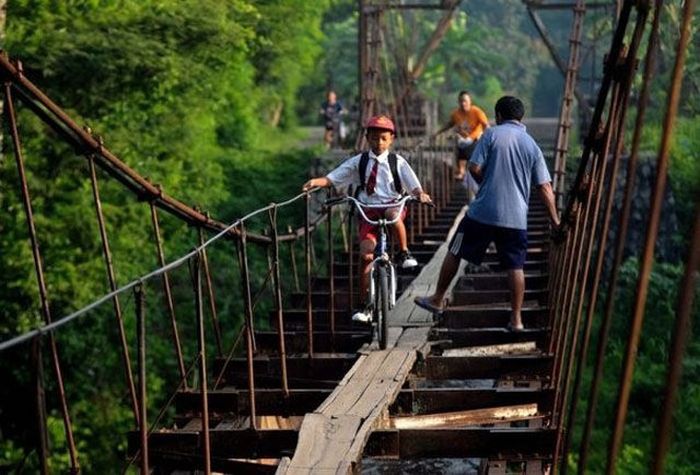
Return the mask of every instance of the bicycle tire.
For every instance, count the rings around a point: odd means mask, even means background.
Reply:
[[[378,290],[378,302],[377,309],[379,318],[377,324],[379,346],[382,351],[387,348],[388,327],[389,303],[389,293],[388,276],[386,267],[380,266],[378,270],[378,279],[379,283]]]

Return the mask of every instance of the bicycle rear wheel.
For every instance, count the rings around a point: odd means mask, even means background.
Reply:
[[[380,349],[384,350],[387,346],[388,328],[389,300],[389,290],[388,275],[386,267],[380,266],[377,273],[378,286],[377,287],[378,292],[376,309],[378,318],[377,325],[378,337]]]

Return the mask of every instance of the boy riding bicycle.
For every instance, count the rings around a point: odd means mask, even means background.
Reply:
[[[370,150],[347,159],[324,177],[312,178],[303,185],[304,192],[316,187],[330,187],[342,188],[352,185],[359,189],[358,200],[368,204],[385,204],[397,201],[406,190],[422,202],[427,203],[431,202],[430,196],[423,191],[418,179],[408,163],[404,158],[389,151],[395,137],[395,128],[393,122],[387,116],[374,116],[366,124],[366,136]],[[377,227],[362,221],[359,226],[360,251],[362,266],[359,285],[360,301],[365,303],[369,285],[369,272],[377,239]],[[401,249],[397,256],[397,264],[403,268],[415,267],[418,263],[409,253],[406,229],[403,220],[405,212],[392,228],[394,237]],[[382,216],[389,220],[396,218],[398,212],[396,208],[389,208],[385,210],[367,210],[368,219],[376,219]],[[367,323],[372,321],[371,311],[366,307],[352,315],[353,320]]]

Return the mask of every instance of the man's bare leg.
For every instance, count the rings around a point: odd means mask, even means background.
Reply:
[[[457,179],[462,180],[464,177],[466,172],[466,168],[467,160],[458,159],[457,162],[457,167],[458,171],[456,176],[455,179]]]
[[[460,261],[461,259],[448,251],[443,261],[440,272],[436,290],[428,299],[431,305],[442,309],[444,299],[448,288],[459,269]]]
[[[508,277],[511,294],[511,308],[512,310],[510,323],[512,327],[518,329],[523,327],[521,312],[524,298],[525,284],[524,271],[521,269],[513,269],[508,271]]]

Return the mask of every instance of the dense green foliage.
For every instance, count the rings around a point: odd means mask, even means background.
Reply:
[[[327,3],[296,0],[278,1],[66,1],[20,0],[9,5],[5,50],[24,62],[25,74],[77,120],[105,137],[106,145],[131,166],[181,200],[200,206],[226,222],[273,200],[280,200],[296,193],[305,176],[311,153],[295,149],[300,135],[294,131],[296,95],[320,52],[320,20]],[[106,283],[85,157],[77,156],[28,111],[20,110],[20,126],[53,316],[60,317],[105,293]],[[110,473],[123,464],[124,434],[131,426],[111,306],[105,305],[60,333],[58,338],[82,465],[87,473]],[[19,201],[15,166],[9,156],[0,165],[0,217],[0,333],[2,340],[35,326],[41,319],[23,210]],[[99,174],[102,198],[118,280],[121,284],[157,266],[147,206],[106,176]],[[27,347],[3,354],[0,424],[0,467],[24,465],[25,470],[35,470],[34,425],[25,417],[33,412]],[[167,316],[155,310],[162,298],[157,280],[148,285],[149,325],[149,390],[155,411],[173,388],[176,374]],[[213,276],[225,337],[230,340],[240,321],[232,246],[222,243],[209,251],[213,260],[232,263]],[[187,362],[193,353],[192,296],[187,267],[171,273]],[[166,257],[173,258],[197,243],[195,231],[161,212]],[[46,359],[53,469],[59,470],[68,464],[55,397],[55,384]],[[130,295],[121,299],[130,344],[134,341],[133,303]]]

